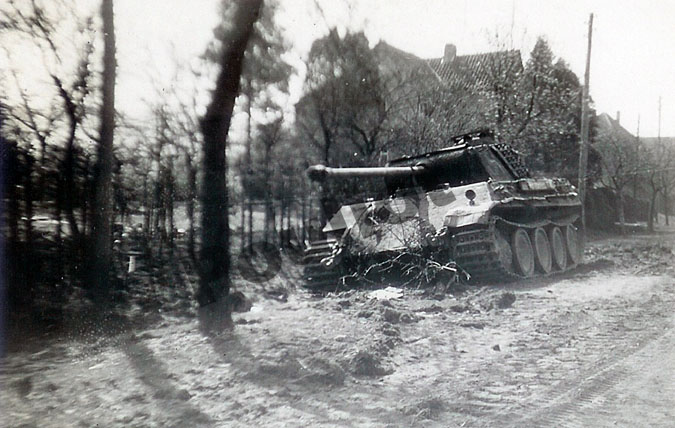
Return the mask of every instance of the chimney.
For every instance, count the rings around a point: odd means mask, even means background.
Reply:
[[[616,114],[616,120],[617,124],[620,124],[620,111],[617,111]]]
[[[446,44],[445,47],[444,51],[444,55],[442,63],[446,64],[448,63],[452,63],[454,60],[456,56],[456,52],[457,50],[455,45],[453,44]]]

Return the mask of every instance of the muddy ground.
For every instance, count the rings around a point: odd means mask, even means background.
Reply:
[[[297,269],[285,268],[283,274],[262,285],[239,284],[254,299],[250,311],[234,314],[234,329],[222,331],[211,313],[189,316],[190,309],[149,308],[144,322],[131,324],[103,317],[73,321],[71,330],[56,334],[27,336],[4,357],[0,371],[0,425],[11,427],[165,427],[334,426],[361,427],[626,426],[672,426],[675,419],[675,235],[596,239],[588,245],[584,265],[564,276],[508,284],[456,288],[446,293],[423,289],[399,288],[358,290],[318,297],[301,289]]]

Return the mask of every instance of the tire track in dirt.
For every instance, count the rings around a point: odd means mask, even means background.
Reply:
[[[558,291],[519,294],[520,306],[504,312],[472,314],[470,319],[478,318],[476,334],[461,328],[448,341],[456,344],[458,354],[450,353],[456,369],[435,384],[441,389],[430,388],[428,395],[441,394],[446,412],[450,419],[464,421],[465,426],[531,426],[535,425],[515,423],[538,415],[541,410],[557,405],[565,394],[574,392],[585,379],[596,377],[599,373],[628,355],[639,350],[639,345],[658,336],[669,303],[650,298],[645,294],[635,294],[635,288],[655,282],[642,280],[633,287],[633,295],[627,297],[611,286],[608,295],[592,296],[589,300],[577,298],[574,291]],[[463,351],[472,347],[491,347],[496,343],[500,345],[483,354]],[[470,304],[476,306],[493,301],[495,297],[492,293]],[[421,354],[433,351],[433,347],[424,347],[414,352]],[[436,374],[432,370],[418,375],[432,377]],[[460,320],[452,318],[458,326],[463,324]],[[656,290],[645,288],[651,294]],[[563,297],[575,295],[572,300]],[[429,324],[428,329],[439,328]],[[406,380],[416,381],[414,377]]]
[[[569,390],[555,398],[543,409],[531,416],[521,419],[515,426],[552,426],[564,428],[570,427],[599,426],[612,413],[599,411],[605,403],[615,403],[617,394],[614,390],[636,372],[636,367],[645,367],[658,358],[660,348],[667,348],[667,343],[672,345],[674,336],[672,328],[665,332],[650,338],[637,346],[630,354],[607,366],[598,373],[581,380],[578,386]],[[675,392],[675,385],[667,384],[663,395],[673,397]]]
[[[609,355],[591,363],[578,374],[559,384],[537,395],[545,397],[511,408],[508,413],[491,418],[494,424],[505,426],[536,426],[575,427],[588,426],[588,410],[608,400],[614,388],[635,372],[636,362],[645,355],[656,355],[649,351],[668,341],[673,342],[673,319],[671,315],[673,298],[671,293],[665,299],[656,301],[651,299],[623,313],[616,313],[609,315],[611,330],[584,336],[583,350],[590,351],[590,356]]]

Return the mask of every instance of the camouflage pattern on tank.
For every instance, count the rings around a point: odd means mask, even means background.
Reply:
[[[507,145],[496,141],[491,133],[482,131],[454,137],[448,148],[417,156],[400,158],[391,162],[385,167],[363,168],[329,168],[322,165],[312,166],[308,171],[310,178],[317,181],[347,177],[383,177],[387,188],[387,197],[343,206],[328,220],[323,230],[328,238],[319,243],[311,243],[307,248],[305,277],[310,287],[322,287],[336,285],[342,277],[352,275],[354,266],[395,258],[404,253],[427,255],[441,265],[451,262],[473,280],[492,281],[549,274],[570,269],[578,263],[582,254],[581,205],[575,189],[565,178],[533,178],[516,152]]]

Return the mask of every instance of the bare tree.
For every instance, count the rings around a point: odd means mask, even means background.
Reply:
[[[25,128],[31,132],[37,140],[40,146],[39,153],[39,167],[40,175],[38,178],[38,189],[44,189],[44,174],[47,169],[47,160],[48,144],[55,129],[54,122],[58,119],[60,115],[54,101],[46,108],[39,110],[32,107],[31,101],[18,76],[16,70],[10,70],[18,93],[22,103],[18,106],[9,106],[6,108],[8,117],[19,126]]]
[[[8,240],[5,245],[9,244],[13,245],[19,242],[19,225],[18,221],[20,217],[19,197],[19,176],[20,172],[18,150],[16,142],[5,137],[8,131],[6,124],[6,106],[0,99],[0,170],[2,198],[0,205],[4,223],[8,226]]]
[[[264,190],[265,210],[264,243],[268,245],[270,230],[275,231],[275,216],[273,202],[273,183],[269,181],[273,174],[272,167],[273,155],[273,151],[283,137],[283,129],[282,127],[284,119],[282,114],[269,123],[258,126],[260,144],[262,145],[262,176],[265,181],[263,186]]]
[[[85,103],[91,89],[92,68],[91,59],[93,53],[95,37],[92,18],[76,16],[74,3],[59,0],[57,5],[51,5],[43,2],[33,1],[21,4],[12,1],[4,8],[0,9],[0,15],[6,30],[26,37],[30,44],[37,48],[41,54],[42,64],[54,86],[56,96],[60,99],[66,124],[65,139],[62,159],[60,163],[59,188],[56,192],[57,198],[62,198],[57,201],[57,213],[60,213],[62,203],[74,240],[80,243],[80,228],[74,213],[76,204],[82,200],[77,197],[78,193],[75,176],[77,159],[77,132],[82,126],[86,116]],[[38,191],[44,188],[43,184],[48,140],[52,135],[58,134],[51,131],[56,118],[50,115],[50,109],[44,114],[49,131],[41,131],[36,112],[29,105],[28,95],[21,93],[24,113],[22,123],[33,131],[40,143],[41,149],[39,164]],[[76,31],[75,35],[69,37],[72,47],[63,41],[62,33],[72,28],[62,24],[66,20]],[[18,78],[14,72],[17,89],[22,90]],[[72,60],[72,53],[76,53],[77,58]]]
[[[182,133],[183,138],[177,139],[176,143],[178,148],[182,155],[187,176],[186,209],[189,223],[187,249],[191,259],[195,260],[195,205],[197,197],[197,183],[198,165],[197,161],[199,156],[198,146],[201,141],[201,136],[198,131],[198,125],[196,121],[196,100],[194,97],[190,106],[184,103],[180,103],[180,110],[174,117],[176,127],[178,132]]]
[[[14,133],[18,137],[14,147],[17,162],[23,159],[22,168],[16,170],[17,183],[24,181],[22,188],[22,195],[17,192],[16,197],[20,196],[25,206],[26,240],[27,248],[32,248],[32,215],[34,202],[43,198],[46,194],[45,187],[48,170],[48,144],[55,129],[54,123],[59,117],[58,110],[53,102],[42,112],[32,107],[28,94],[23,89],[16,72],[12,70],[13,79],[20,95],[21,102],[19,106],[7,107],[8,117],[14,125]],[[56,222],[56,244],[61,245],[61,207],[60,178],[55,191],[56,201],[54,205]],[[32,140],[37,140],[40,148],[36,171],[37,175],[36,185],[33,181],[35,158]],[[20,209],[15,213],[19,215]],[[18,238],[18,233],[13,236]],[[25,144],[17,144],[21,142]]]
[[[602,153],[601,159],[602,171],[600,182],[613,191],[616,199],[617,209],[621,232],[625,234],[625,191],[633,179],[638,167],[637,153],[634,147],[634,140],[632,136],[606,115],[600,119],[606,121],[608,125],[599,132],[594,145],[595,150]]]
[[[91,258],[88,266],[90,285],[95,296],[99,298],[105,296],[108,292],[112,261],[110,240],[111,232],[112,200],[113,148],[113,142],[115,123],[115,102],[116,54],[114,21],[113,0],[102,0],[101,10],[104,44],[102,100],[100,131],[94,179],[94,191],[91,226],[91,237],[92,247]]]
[[[160,236],[165,235],[162,219],[170,221],[173,199],[169,197],[173,181],[175,198],[184,198],[189,225],[187,229],[187,250],[191,260],[196,261],[195,244],[195,232],[196,224],[195,215],[198,189],[197,182],[200,158],[200,148],[203,142],[199,127],[198,102],[201,91],[201,84],[205,83],[201,71],[208,65],[208,61],[201,61],[199,65],[187,67],[174,55],[173,62],[175,67],[169,85],[156,83],[154,88],[155,94],[153,101],[147,102],[153,117],[152,133],[154,134],[153,143],[146,145],[153,165],[155,175],[152,180],[146,178],[147,186],[151,185],[150,181],[154,181],[154,198],[152,211],[148,208],[147,213],[153,212],[154,218],[147,217],[148,226],[152,222],[155,232],[159,231]],[[153,76],[153,82],[161,82],[159,78]]]
[[[666,225],[670,225],[670,205],[672,201],[671,198],[675,184],[675,148],[673,145],[674,142],[672,138],[668,139],[664,138],[662,144],[664,148],[663,151],[663,163],[659,177],[661,182],[664,214]]]
[[[231,19],[231,27],[217,60],[221,68],[217,78],[211,101],[201,122],[201,128],[204,139],[203,148],[202,223],[202,247],[200,253],[200,283],[197,299],[202,306],[216,302],[229,293],[229,272],[230,266],[229,239],[228,198],[226,179],[226,143],[236,97],[239,92],[245,50],[262,5],[262,0],[241,1],[235,2],[235,9]]]
[[[258,19],[254,24],[245,52],[241,80],[241,94],[244,101],[242,108],[246,115],[247,124],[243,158],[240,164],[242,172],[241,177],[242,199],[241,215],[242,219],[242,236],[241,249],[252,248],[253,242],[253,209],[251,184],[255,167],[252,163],[253,130],[255,126],[253,116],[254,111],[264,111],[270,97],[270,90],[288,92],[288,80],[293,68],[284,59],[283,54],[288,48],[274,19],[279,4],[277,0],[267,0],[261,8]],[[205,56],[208,60],[215,62],[219,60],[218,44],[226,29],[226,25],[220,25],[214,32],[217,38],[207,49]],[[244,220],[248,208],[248,236],[245,232],[246,221]],[[223,5],[223,13],[228,13],[228,8]]]
[[[658,143],[648,146],[643,152],[644,158],[642,164],[644,168],[643,177],[646,182],[649,193],[648,231],[654,232],[654,221],[657,215],[657,203],[659,195],[664,191],[662,176],[664,170],[668,169],[671,161],[668,157],[664,146]]]
[[[669,221],[671,194],[675,185],[675,151],[673,148],[673,138],[645,138],[641,139],[640,151],[641,173],[638,179],[644,183],[649,195],[649,214],[648,227],[651,232],[654,227],[654,221],[658,218],[659,202],[661,202],[665,217],[668,223]]]

